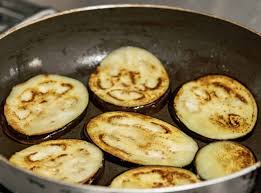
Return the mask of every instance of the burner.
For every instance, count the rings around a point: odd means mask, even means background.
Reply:
[[[0,0],[0,33],[5,31],[14,26],[18,24],[23,24],[24,26],[25,22],[27,22],[52,14],[56,12],[55,10],[48,7],[44,7],[32,4],[32,3],[27,2],[19,0]]]

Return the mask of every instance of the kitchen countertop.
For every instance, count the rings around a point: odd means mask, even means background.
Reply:
[[[76,8],[85,6],[89,6],[105,4],[119,4],[134,3],[153,4],[157,4],[174,6],[197,11],[207,14],[214,15],[218,17],[227,19],[235,22],[239,24],[261,33],[261,0],[26,0],[40,5],[50,6],[55,8],[60,11],[68,9]]]

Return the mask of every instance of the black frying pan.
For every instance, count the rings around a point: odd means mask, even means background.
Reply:
[[[130,6],[105,7],[89,8],[62,13],[48,19],[43,20],[3,36],[0,40],[0,98],[2,103],[13,86],[39,73],[55,73],[65,75],[80,80],[86,85],[90,74],[104,57],[114,49],[124,46],[135,46],[144,48],[155,54],[163,63],[169,72],[171,79],[171,89],[174,90],[183,83],[190,80],[206,74],[225,74],[233,77],[241,81],[252,91],[258,104],[261,105],[261,39],[259,35],[244,28],[226,21],[188,11],[181,10],[168,7],[150,6]],[[55,192],[64,188],[64,192],[91,192],[95,190],[99,192],[121,192],[102,187],[82,186],[70,186],[34,176],[9,165],[4,159],[0,159],[0,182],[13,191],[19,188],[20,192]],[[243,172],[234,176],[203,184],[181,188],[170,188],[154,191],[156,192],[193,191],[206,192],[249,192],[253,185],[259,164]],[[252,135],[240,142],[252,149],[258,160],[261,160],[261,123],[260,118]],[[0,154],[7,158],[15,152],[28,146],[16,142],[9,138],[1,131],[0,136]],[[95,184],[100,185],[107,185],[111,180],[115,176],[128,168],[111,161],[106,161],[104,174]],[[61,138],[82,138],[81,131],[85,122],[102,111],[90,103],[85,117],[76,127]],[[169,114],[166,105],[160,112],[151,115],[175,125]],[[197,141],[200,146],[204,145],[202,141]]]

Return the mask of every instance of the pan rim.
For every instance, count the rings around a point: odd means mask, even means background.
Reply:
[[[173,10],[180,11],[188,13],[191,13],[207,17],[228,23],[233,25],[244,29],[261,37],[261,32],[256,31],[256,30],[239,23],[226,18],[217,16],[213,14],[202,13],[202,12],[189,9],[182,8],[174,6],[161,5],[151,4],[107,4],[105,5],[101,5],[89,6],[78,8],[71,9],[52,14],[42,18],[34,20],[30,22],[24,24],[18,25],[13,27],[1,34],[0,35],[0,40],[11,34],[24,28],[50,19],[64,15],[68,15],[72,13],[73,13],[96,10],[104,9],[125,8],[153,8],[165,10]]]
[[[109,192],[116,191],[114,192],[132,193],[136,192],[145,193],[152,193],[180,191],[189,190],[208,186],[220,183],[237,178],[246,174],[254,171],[261,167],[261,161],[257,161],[254,165],[232,174],[219,178],[200,182],[195,184],[185,185],[174,187],[161,188],[149,189],[127,189],[111,188],[98,185],[81,185],[67,184],[60,181],[54,180],[44,177],[35,175],[31,172],[13,165],[8,162],[6,158],[4,158],[0,153],[0,162],[4,163],[10,167],[39,179],[52,183],[56,183],[62,185],[66,187],[79,188],[85,190]],[[211,14],[201,13],[201,12],[188,9],[181,8],[173,6],[158,5],[152,4],[108,4],[106,5],[88,6],[86,7],[71,9],[56,13],[46,17],[27,23],[23,25],[19,25],[12,28],[0,35],[0,40],[5,38],[13,33],[22,29],[30,26],[59,16],[68,15],[72,13],[88,11],[104,9],[125,8],[153,8],[165,10],[174,10],[189,13],[191,13],[212,18],[239,27],[252,33],[260,37],[261,37],[261,32],[254,31],[255,30],[233,21],[220,17]]]
[[[184,185],[173,187],[154,188],[152,189],[132,189],[128,188],[124,189],[118,188],[111,188],[107,186],[96,185],[92,185],[70,184],[54,179],[52,179],[42,176],[36,175],[32,172],[22,168],[16,166],[11,164],[6,158],[1,155],[0,156],[0,162],[2,162],[8,166],[18,171],[34,177],[34,179],[37,179],[45,181],[49,183],[55,183],[63,186],[66,187],[84,190],[95,191],[99,191],[109,193],[113,192],[132,193],[156,193],[175,192],[188,190],[205,187],[212,185],[218,184],[227,181],[232,180],[236,178],[240,177],[248,173],[253,172],[261,167],[261,161],[258,161],[253,165],[249,167],[235,173],[222,177],[205,181],[203,181],[193,184]]]

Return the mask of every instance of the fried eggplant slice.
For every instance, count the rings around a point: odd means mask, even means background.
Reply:
[[[7,128],[13,131],[7,133],[17,133],[26,143],[26,139],[33,139],[38,136],[46,137],[47,134],[52,134],[57,131],[61,131],[64,132],[64,128],[69,129],[69,126],[83,114],[88,104],[89,98],[87,89],[80,81],[64,76],[51,74],[47,75],[38,75],[24,82],[13,87],[11,92],[7,98],[4,107],[4,115],[9,127]]]
[[[139,112],[157,111],[165,104],[169,91],[169,79],[168,74],[160,61],[151,53],[143,49],[135,47],[122,47],[110,53],[101,63],[97,68],[95,72],[91,74],[88,84],[94,103],[105,110],[121,110]]]
[[[253,165],[256,161],[254,154],[246,147],[240,144],[234,142],[228,141],[222,141],[218,142],[214,142],[207,145],[200,149],[196,156],[195,160],[195,164],[197,172],[202,179],[208,180],[216,178],[225,176],[236,172]]]
[[[19,167],[29,170],[35,174],[70,183],[91,183],[98,172],[103,166],[103,154],[101,150],[93,144],[86,142],[82,140],[70,139],[62,139],[60,140],[52,140],[40,143],[41,144],[34,145],[23,150],[18,152],[11,156],[10,161],[13,164]]]
[[[171,115],[177,120],[181,127],[188,131],[198,135],[200,139],[207,140],[221,140],[236,139],[245,136],[250,133],[253,129],[257,119],[257,105],[253,96],[247,88],[237,81],[227,76],[221,75],[207,75],[186,83],[182,85],[174,95],[169,107]]]
[[[131,169],[125,172],[114,178],[110,185],[111,188],[140,188],[138,189],[145,188],[153,188],[170,187],[183,185],[196,183],[200,181],[197,176],[193,173],[185,169],[166,166],[145,166],[143,167],[142,167]]]
[[[142,165],[164,165],[182,167],[190,164],[192,161],[198,149],[197,143],[190,137],[175,127],[161,120],[148,116],[131,112],[109,112],[101,114],[94,118],[86,125],[85,130],[86,135],[99,147],[106,152],[122,160],[132,163]]]

